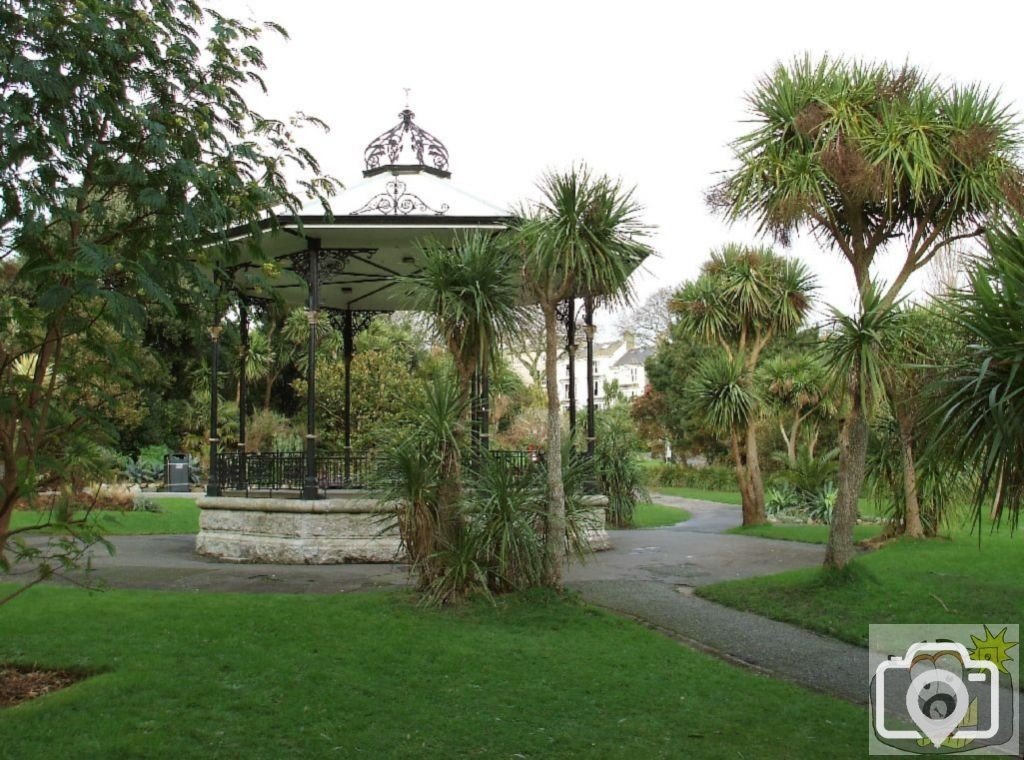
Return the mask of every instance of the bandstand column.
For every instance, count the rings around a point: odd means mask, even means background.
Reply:
[[[246,367],[249,353],[249,316],[247,306],[243,298],[239,303],[239,320],[240,342],[238,405],[239,409],[238,474],[238,488],[244,491],[247,487],[246,446],[246,430],[248,395]]]
[[[481,364],[479,388],[480,392],[479,427],[479,436],[480,450],[484,455],[489,449],[489,377],[486,362],[482,360]]]
[[[305,474],[301,494],[301,499],[319,499],[319,491],[317,477],[316,412],[316,368],[317,322],[319,306],[319,259],[320,239],[310,238],[308,252],[308,287],[309,291],[308,308],[309,333],[307,351],[307,418]]]
[[[344,385],[344,482],[347,488],[351,483],[351,461],[352,457],[351,436],[351,368],[354,351],[354,328],[351,310],[345,310],[342,327],[343,339]]]
[[[571,445],[575,447],[575,437],[577,426],[577,406],[575,360],[577,347],[575,329],[576,316],[575,309],[575,297],[567,300],[566,331],[566,345],[568,360],[567,374],[568,380],[568,392],[567,396],[568,404],[570,439]]]
[[[210,384],[210,432],[208,441],[209,445],[209,474],[207,488],[207,496],[221,496],[221,484],[219,480],[219,468],[218,464],[219,446],[218,430],[219,424],[218,414],[220,342],[220,338],[222,329],[220,311],[220,296],[219,291],[214,298],[213,320],[209,331],[211,339]]]
[[[587,411],[587,424],[586,428],[587,442],[587,454],[591,459],[594,455],[596,435],[594,372],[594,340],[595,330],[593,322],[593,302],[591,297],[586,297],[584,303],[584,327],[586,338]]]

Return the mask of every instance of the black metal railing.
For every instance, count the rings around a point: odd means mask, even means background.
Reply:
[[[221,488],[225,490],[257,491],[302,490],[306,475],[306,455],[301,452],[237,453],[220,453],[217,458],[217,472]],[[369,487],[373,471],[373,458],[367,454],[336,455],[332,454],[318,454],[316,460],[316,478],[318,487],[323,490],[334,489],[363,489]]]
[[[518,474],[524,474],[531,466],[542,463],[543,457],[539,452],[535,451],[509,450],[489,450],[488,453],[492,460],[500,462],[510,467]]]
[[[306,455],[301,452],[241,453],[218,453],[216,467],[221,490],[250,492],[299,491],[304,487],[306,472]],[[370,488],[376,479],[376,458],[370,454],[318,454],[316,460],[316,478],[319,489],[325,490]],[[536,451],[506,450],[489,450],[488,457],[509,465],[519,474],[525,473],[532,467],[543,462],[543,454]]]

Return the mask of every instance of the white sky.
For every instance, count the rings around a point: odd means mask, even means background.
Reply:
[[[281,117],[299,109],[321,117],[332,127],[327,137],[309,132],[303,139],[328,171],[350,186],[361,180],[363,147],[374,137],[395,124],[409,86],[417,123],[440,138],[450,150],[453,183],[501,207],[532,195],[534,182],[545,169],[562,168],[579,159],[634,186],[658,232],[652,242],[659,253],[635,279],[639,296],[694,276],[709,250],[731,240],[759,242],[748,228],[727,225],[707,210],[702,197],[717,172],[731,166],[727,143],[745,130],[745,94],[775,63],[809,51],[917,64],[929,73],[962,82],[979,81],[998,90],[1015,111],[1024,111],[1024,75],[1020,39],[1024,23],[1024,4],[1018,1],[860,0],[856,2],[702,2],[692,5],[644,0],[601,2],[521,0],[503,4],[449,0],[347,3],[309,0],[227,0],[217,5],[232,15],[279,21],[289,30],[291,42],[264,41],[270,97],[252,102],[266,114]],[[787,252],[805,260],[819,276],[822,301],[847,309],[852,303],[852,276],[845,262],[807,239],[796,241]]]

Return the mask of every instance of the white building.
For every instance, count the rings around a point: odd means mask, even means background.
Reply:
[[[608,400],[605,386],[617,381],[620,393],[629,400],[644,394],[647,383],[644,362],[653,352],[653,348],[637,347],[633,335],[628,333],[613,341],[594,343],[594,390],[596,406],[608,406]],[[586,356],[585,341],[578,341],[575,357],[575,399],[577,408],[585,408],[587,397]],[[569,404],[569,370],[568,353],[564,351],[559,357],[558,372],[558,381],[560,400],[566,409]]]

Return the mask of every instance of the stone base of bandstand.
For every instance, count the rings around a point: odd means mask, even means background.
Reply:
[[[197,503],[200,508],[200,528],[196,540],[196,553],[221,561],[245,563],[296,564],[391,563],[404,561],[393,506],[360,491],[343,493],[318,500],[303,500],[292,498],[227,496],[200,498]],[[607,498],[603,496],[588,496],[584,533],[593,551],[611,549],[611,543],[604,525],[604,514]]]
[[[196,553],[223,561],[278,564],[390,563],[402,561],[397,526],[392,518],[393,507],[361,491],[315,500],[302,500],[293,498],[224,496],[200,498],[197,503],[201,510],[199,531],[196,541]]]
[[[583,496],[583,503],[585,508],[584,517],[584,532],[590,547],[591,551],[604,551],[612,548],[611,540],[606,529],[606,508],[608,504],[608,498],[602,495]]]

